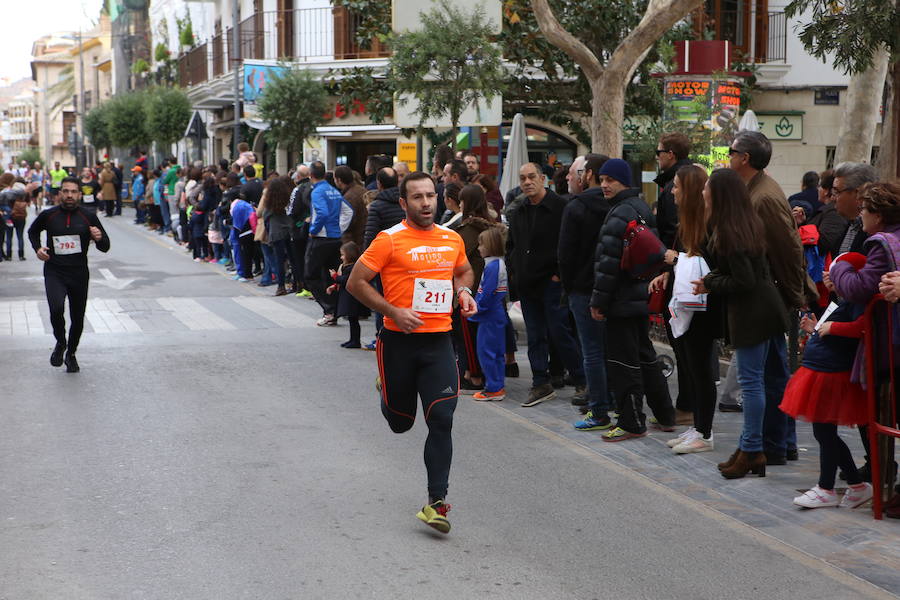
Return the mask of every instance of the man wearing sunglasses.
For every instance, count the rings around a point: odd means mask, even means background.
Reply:
[[[660,139],[656,151],[656,159],[659,166],[659,174],[654,181],[659,187],[656,213],[657,225],[660,239],[667,248],[673,248],[678,225],[678,215],[672,190],[676,173],[683,166],[692,164],[688,157],[691,147],[690,141],[687,136],[681,133],[671,133],[663,135]]]

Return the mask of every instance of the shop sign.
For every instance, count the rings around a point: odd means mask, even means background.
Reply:
[[[397,143],[397,158],[398,162],[406,162],[412,172],[417,170],[417,143]]]
[[[840,90],[836,88],[823,88],[815,90],[814,99],[814,105],[839,105]]]
[[[761,115],[757,113],[760,130],[767,137],[771,140],[803,140],[803,116],[792,114],[765,114]]]

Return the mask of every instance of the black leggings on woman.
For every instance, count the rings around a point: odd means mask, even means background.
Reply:
[[[678,368],[689,383],[691,393],[690,406],[694,416],[694,428],[708,439],[711,434],[717,399],[717,392],[715,383],[718,373],[718,362],[715,358],[715,332],[710,323],[712,314],[698,312],[693,315],[689,328],[676,342],[682,350],[679,357]],[[679,376],[680,382],[683,376]]]
[[[836,471],[839,466],[846,475],[847,484],[852,485],[861,483],[861,479],[851,453],[847,445],[838,435],[836,425],[824,423],[812,423],[814,436],[820,446],[820,475],[818,484],[822,489],[834,490]]]

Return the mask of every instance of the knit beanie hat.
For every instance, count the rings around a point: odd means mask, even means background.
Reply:
[[[606,175],[618,181],[627,187],[631,187],[631,169],[627,162],[621,159],[611,159],[606,161],[600,169],[599,176]]]

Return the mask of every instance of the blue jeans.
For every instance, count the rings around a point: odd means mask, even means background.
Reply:
[[[261,243],[260,246],[262,250],[264,261],[263,271],[261,277],[260,285],[265,286],[271,285],[273,276],[275,273],[275,254],[272,246],[266,243]]]
[[[161,216],[163,224],[163,231],[171,231],[171,215],[167,201],[162,201],[159,205],[161,212]]]
[[[778,408],[788,379],[786,363],[786,343],[783,335],[777,335],[757,345],[736,349],[738,364],[738,380],[741,388],[744,422],[739,447],[746,452],[757,452],[766,450],[784,455],[786,451],[787,435],[787,416]],[[765,448],[763,437],[764,427],[766,431]]]
[[[521,297],[520,301],[528,340],[528,356],[533,376],[533,387],[550,383],[549,364],[549,346],[548,333],[552,338],[561,355],[564,364],[577,385],[583,385],[585,380],[583,364],[579,349],[570,328],[568,307],[561,305],[562,286],[560,282],[549,281],[538,296]]]
[[[570,310],[574,316],[583,356],[584,371],[589,393],[589,408],[596,416],[603,416],[612,408],[608,391],[606,364],[606,321],[597,321],[592,318],[590,310],[590,295],[573,293],[568,296]]]

